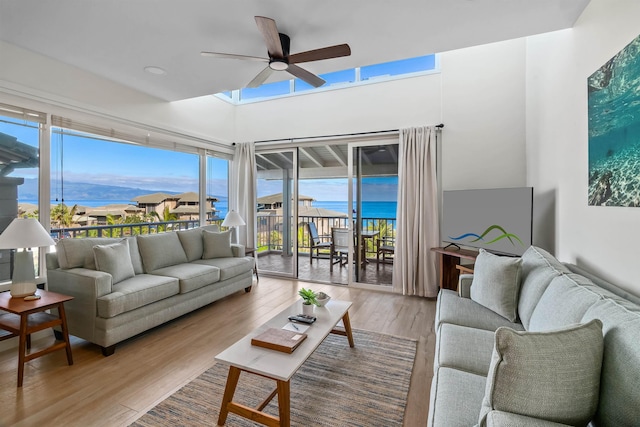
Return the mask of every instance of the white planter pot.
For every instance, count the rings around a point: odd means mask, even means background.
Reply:
[[[314,305],[312,304],[304,304],[303,302],[302,307],[302,314],[309,315],[309,316],[313,315],[314,311]]]

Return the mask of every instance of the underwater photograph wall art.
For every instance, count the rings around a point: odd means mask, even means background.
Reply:
[[[592,206],[613,206],[640,207],[640,35],[592,74],[588,79],[588,143],[589,163],[588,204]]]

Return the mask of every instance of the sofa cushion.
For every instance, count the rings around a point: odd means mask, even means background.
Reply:
[[[573,325],[564,329],[545,332],[520,332],[505,328],[499,328],[495,333],[494,349],[480,416],[480,426],[486,425],[486,415],[493,410],[498,410],[570,425],[586,425],[593,417],[597,409],[603,348],[602,324],[598,319],[585,324]]]
[[[488,413],[486,420],[486,427],[572,427],[568,425],[530,417],[512,413],[499,411],[492,411]]]
[[[107,245],[97,245],[93,247],[93,252],[95,260],[96,270],[108,273],[112,276],[112,284],[116,284],[135,275],[135,274],[129,250],[129,245],[127,240],[123,240],[118,243],[114,243]]]
[[[131,236],[126,238],[129,245],[131,260],[134,270],[134,274],[144,274],[144,269],[137,242],[136,236]]]
[[[521,277],[521,284],[518,305],[518,313],[520,320],[524,327],[528,330],[532,313],[538,302],[552,279],[562,274],[570,273],[570,271],[554,257],[550,254],[542,249],[531,245],[522,256]]]
[[[113,286],[113,292],[97,299],[98,316],[102,318],[110,318],[118,315],[169,297],[178,294],[179,290],[178,280],[174,278],[154,275],[141,274],[125,280]]]
[[[494,255],[480,248],[480,253],[476,259],[472,285],[470,291],[471,299],[499,314],[512,322],[516,322],[518,299],[520,284],[520,271],[522,260],[518,258]]]
[[[220,280],[226,280],[230,278],[235,277],[253,269],[255,261],[253,257],[233,257],[231,258],[220,258],[206,259],[194,261],[194,264],[201,264],[215,267],[220,270]]]
[[[203,241],[202,232],[203,232],[201,228],[194,228],[196,229],[176,231],[186,255],[189,262],[202,258],[203,252]]]
[[[529,328],[530,331],[539,331],[559,329],[572,324],[580,323],[583,316],[587,309],[601,297],[600,291],[604,291],[582,276],[571,273],[555,277],[551,282],[540,299],[531,316]]]
[[[224,232],[212,232],[204,230],[203,233],[203,239],[204,249],[202,258],[207,259],[233,257],[233,253],[231,249],[231,230]]]
[[[113,238],[68,238],[59,240],[56,245],[56,251],[60,268],[64,269],[79,268],[87,268],[95,270],[95,262],[92,248],[96,245],[105,245],[119,242],[123,239]]]
[[[181,294],[189,292],[214,283],[220,280],[220,270],[216,267],[192,263],[184,263],[155,270],[151,273],[163,276],[176,277],[179,281]]]
[[[480,375],[486,376],[490,366],[493,349],[493,332],[485,330],[446,323],[442,323],[439,328],[437,335],[435,356],[434,361],[434,371],[443,366],[453,368]]]
[[[443,323],[448,323],[493,331],[502,326],[506,326],[516,330],[523,330],[522,324],[511,322],[502,316],[470,299],[461,297],[454,291],[444,289],[439,292],[436,308],[436,329]]]
[[[446,367],[441,367],[435,373],[432,381],[431,394],[431,403],[429,408],[428,425],[436,427],[469,427],[477,423],[486,381],[484,376],[474,374]]]
[[[600,400],[595,419],[595,425],[631,426],[636,425],[640,419],[640,343],[640,306],[619,298],[612,297],[599,300],[587,310],[582,319],[584,323],[598,318],[603,323],[604,343],[604,350],[600,390]]]
[[[148,273],[161,268],[179,264],[186,263],[187,259],[186,255],[178,237],[175,232],[166,232],[161,234],[143,235],[137,236],[138,245],[145,270]]]

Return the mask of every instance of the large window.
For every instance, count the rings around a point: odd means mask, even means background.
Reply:
[[[211,198],[212,210],[208,218],[210,222],[219,222],[225,217],[228,212],[228,192],[229,183],[228,179],[229,169],[229,161],[225,159],[212,156],[207,156],[207,180],[206,185],[208,198]]]
[[[55,128],[51,140],[51,182],[52,228],[61,229],[143,222],[193,221],[199,218],[199,193],[198,155],[118,142],[96,136]]]
[[[40,122],[44,120],[44,116],[34,113],[30,116],[28,112],[15,109],[10,111],[0,106],[0,233],[6,228],[13,219],[19,216],[38,218],[39,214],[38,194],[39,190],[39,158]],[[14,250],[0,250],[0,282],[10,281],[13,267]],[[35,274],[39,276],[38,249],[34,248]]]
[[[424,56],[355,68],[318,75],[326,81],[322,87],[316,88],[299,79],[293,79],[266,83],[256,88],[245,88],[238,90],[228,91],[216,95],[220,98],[233,103],[242,103],[275,98],[294,94],[348,87],[354,85],[405,77],[437,71],[438,67],[437,56],[434,54]]]

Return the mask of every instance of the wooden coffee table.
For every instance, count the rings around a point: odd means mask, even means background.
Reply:
[[[302,313],[301,299],[281,312],[273,318],[216,356],[215,360],[230,366],[217,425],[224,426],[229,412],[268,426],[290,426],[290,379],[307,359],[330,333],[347,336],[350,347],[354,347],[354,344],[348,311],[353,303],[346,301],[330,300],[325,307],[315,307],[316,322],[305,331],[307,337],[294,352],[290,354],[251,345],[251,338],[270,328],[281,328],[288,323],[288,316]],[[243,371],[272,379],[276,381],[276,388],[256,409],[234,402],[233,398],[240,374]],[[273,416],[262,411],[277,393],[278,397],[279,417]],[[344,321],[344,330],[335,328],[340,320]]]
[[[42,297],[38,300],[26,301],[22,298],[12,298],[9,292],[0,292],[0,310],[8,313],[0,315],[0,341],[17,336],[19,337],[19,356],[17,386],[21,387],[23,383],[24,364],[31,360],[57,350],[66,349],[67,360],[69,365],[73,364],[72,354],[69,339],[64,308],[64,302],[71,300],[73,297],[37,289],[36,294]],[[51,328],[60,324],[64,341],[56,343],[49,347],[33,353],[27,353],[31,346],[31,334],[44,329]],[[59,311],[57,316],[44,312],[55,307]]]

